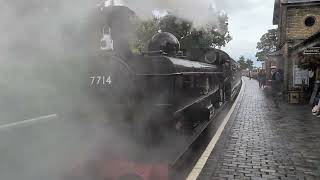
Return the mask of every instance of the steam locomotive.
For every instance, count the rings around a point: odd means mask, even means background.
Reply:
[[[204,49],[196,48],[184,50],[188,53],[182,53],[180,49],[180,44],[178,40],[174,35],[167,32],[161,32],[154,35],[149,44],[148,51],[138,55],[129,52],[127,38],[128,20],[134,13],[126,7],[120,6],[114,6],[102,11],[104,15],[100,24],[98,27],[103,29],[103,34],[100,42],[110,40],[100,44],[100,49],[102,49],[98,55],[90,59],[90,87],[94,95],[104,106],[109,118],[114,122],[126,122],[130,124],[134,127],[143,127],[142,131],[148,130],[155,132],[160,129],[165,129],[179,131],[191,130],[204,121],[208,121],[214,115],[215,111],[223,102],[231,100],[241,86],[241,72],[238,63],[233,60],[229,55],[221,50],[212,48]]]

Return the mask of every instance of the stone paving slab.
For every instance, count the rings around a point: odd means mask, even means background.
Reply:
[[[282,104],[280,109],[275,108],[272,102],[272,98],[267,95],[263,90],[259,88],[257,81],[244,78],[245,84],[243,95],[238,103],[234,112],[213,152],[211,154],[207,162],[198,179],[201,180],[208,179],[213,180],[217,179],[265,180],[269,179],[292,180],[320,180],[320,118],[311,115],[311,107],[306,105],[292,105]]]

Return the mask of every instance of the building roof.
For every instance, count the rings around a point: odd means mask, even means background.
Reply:
[[[278,50],[273,52],[267,55],[270,57],[281,56],[283,55],[282,50]]]
[[[319,44],[320,44],[320,31],[316,33],[307,39],[306,39],[302,42],[296,45],[290,49],[290,53],[294,54],[297,53],[298,53],[308,48],[313,47]]]
[[[274,7],[273,21],[273,25],[275,25],[279,24],[279,20],[280,8],[280,0],[275,0]]]

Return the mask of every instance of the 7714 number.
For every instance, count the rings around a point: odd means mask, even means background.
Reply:
[[[91,86],[95,84],[98,85],[100,84],[105,85],[111,85],[112,83],[111,76],[105,77],[107,76],[92,76],[94,77],[90,77],[91,81]]]

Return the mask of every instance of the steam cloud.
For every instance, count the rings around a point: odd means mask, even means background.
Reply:
[[[40,121],[24,126],[0,130],[0,169],[1,179],[12,180],[24,179],[28,180],[61,179],[74,168],[87,160],[97,159],[97,155],[101,148],[112,141],[129,142],[124,137],[122,141],[120,135],[114,133],[112,129],[107,129],[101,124],[102,120],[107,120],[101,107],[95,105],[82,88],[90,83],[88,75],[88,63],[78,47],[82,34],[77,30],[86,25],[86,18],[91,15],[92,11],[96,4],[91,1],[34,0],[0,0],[0,92],[0,125],[8,124],[51,114],[59,114],[58,119],[52,119],[48,121]],[[75,114],[67,114],[72,112]]]
[[[58,114],[58,119],[37,122],[28,125],[10,129],[0,130],[0,169],[1,179],[11,180],[24,179],[28,180],[63,179],[65,175],[72,172],[87,161],[94,160],[102,160],[113,155],[104,152],[105,148],[112,147],[114,151],[134,157],[138,154],[146,154],[149,150],[143,148],[124,133],[111,127],[107,123],[110,119],[106,116],[104,107],[90,98],[84,88],[91,83],[88,74],[89,59],[83,51],[81,43],[88,43],[81,40],[83,35],[79,30],[88,25],[87,18],[91,16],[92,9],[96,7],[96,3],[91,1],[85,1],[41,0],[0,0],[0,30],[1,34],[0,53],[0,125],[17,122],[49,114]],[[143,118],[151,117],[152,112],[145,111],[133,115],[143,123]],[[137,131],[143,132],[143,124],[141,127]],[[124,131],[131,129],[133,127],[126,127]],[[159,154],[164,152],[159,148]]]
[[[0,125],[54,113],[79,112],[73,121],[67,118],[51,121],[47,124],[36,124],[26,128],[11,129],[7,131],[0,131],[0,155],[1,159],[0,174],[5,180],[27,179],[25,180],[57,179],[62,170],[67,171],[73,166],[75,161],[81,162],[97,158],[93,157],[99,151],[101,146],[122,142],[119,149],[126,150],[128,154],[142,153],[140,148],[127,137],[111,128],[105,129],[101,124],[101,119],[109,119],[105,116],[103,107],[95,105],[82,88],[90,83],[89,78],[85,76],[88,72],[88,63],[82,60],[81,48],[77,47],[84,41],[78,41],[82,34],[76,30],[85,26],[86,21],[98,1],[94,2],[87,0],[76,1],[50,0],[0,0],[0,88]],[[165,1],[161,0],[152,1],[146,0],[123,0],[122,4],[127,5],[143,17],[151,17],[153,9],[167,9],[173,11],[182,17],[192,20],[197,25],[205,24],[211,18],[202,12],[207,12],[210,4],[207,0],[198,2],[190,0]],[[147,116],[151,116],[152,112],[147,112],[151,114],[135,114],[136,118],[142,119]],[[78,119],[85,119],[88,121],[78,121]],[[158,154],[163,153],[161,147]]]
[[[209,12],[210,5],[215,9],[215,3],[209,0],[203,0],[199,1],[191,0],[124,0],[119,2],[131,8],[141,17],[147,17],[147,18],[152,16],[152,12],[157,9],[160,10],[168,10],[176,14],[181,17],[192,21],[196,27],[206,25],[210,22],[216,22],[216,17],[211,15]]]

